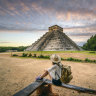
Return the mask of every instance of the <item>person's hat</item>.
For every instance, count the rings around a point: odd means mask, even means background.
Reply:
[[[52,54],[50,58],[53,63],[57,63],[61,62],[61,59],[59,55],[53,54]]]

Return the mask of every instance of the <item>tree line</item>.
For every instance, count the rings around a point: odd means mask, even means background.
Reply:
[[[8,50],[15,50],[20,51],[24,51],[24,49],[25,49],[29,46],[20,46],[18,47],[0,47],[0,52],[6,52]]]

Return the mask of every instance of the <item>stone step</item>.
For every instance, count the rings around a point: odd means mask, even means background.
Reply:
[[[46,38],[47,37],[52,33],[48,32],[46,33],[40,38],[36,41],[34,41],[36,42],[32,44],[31,49],[31,50],[35,50],[36,49],[37,50],[39,46]]]
[[[50,36],[51,32],[47,32],[44,36],[43,35],[39,41],[38,39],[38,41],[32,49],[35,50],[35,49],[38,50],[40,48],[38,47],[42,47],[39,45],[43,45],[42,44],[46,39],[47,38]]]
[[[54,51],[59,50],[63,51],[61,50],[65,51],[63,50],[79,50],[78,46],[68,37],[65,33],[58,31],[55,32],[56,31],[51,32],[48,32],[46,33],[34,43],[28,48],[26,49],[35,51],[39,50],[48,51],[53,50]]]
[[[56,47],[58,49],[59,47],[59,49],[62,48],[60,49],[64,49],[63,46],[63,45],[61,41],[59,36],[60,36],[58,33],[54,32],[54,34],[52,38],[51,38],[49,43],[47,45],[44,50],[55,49],[56,51]]]

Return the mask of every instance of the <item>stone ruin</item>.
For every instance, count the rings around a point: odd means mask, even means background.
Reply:
[[[70,39],[64,32],[63,34],[63,28],[59,27],[61,26],[55,25],[50,27],[49,28],[49,32],[45,33],[41,38],[36,41],[30,46],[26,49],[24,50],[27,51],[64,51],[71,50],[75,51],[76,49],[78,51],[83,50],[78,46],[77,45],[77,44]]]

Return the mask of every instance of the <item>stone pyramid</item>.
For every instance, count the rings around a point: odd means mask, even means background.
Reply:
[[[75,42],[74,42],[64,33],[63,32],[63,28],[59,27],[61,26],[55,25],[50,27],[49,28],[49,32],[46,33],[39,39],[26,49],[25,51],[59,51],[74,50],[79,50],[79,51],[83,49],[79,48],[79,46],[77,46]]]

